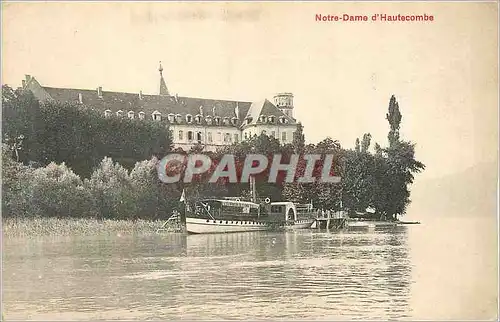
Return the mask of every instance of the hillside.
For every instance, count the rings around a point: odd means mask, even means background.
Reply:
[[[412,202],[408,210],[408,214],[421,217],[432,216],[492,216],[496,215],[497,200],[497,184],[498,172],[497,163],[487,163],[479,164],[458,173],[428,180],[418,181],[418,176],[412,188],[411,198]]]

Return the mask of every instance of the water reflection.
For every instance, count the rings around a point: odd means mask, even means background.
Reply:
[[[58,238],[30,240],[9,240],[4,242],[4,298],[6,317],[26,319],[87,319],[92,318],[153,319],[228,319],[232,318],[247,319],[347,319],[352,318],[395,319],[411,316],[408,301],[410,291],[411,265],[408,254],[407,229],[403,227],[388,230],[331,232],[305,230],[285,233],[259,232],[205,235],[115,236],[98,236],[90,238]]]

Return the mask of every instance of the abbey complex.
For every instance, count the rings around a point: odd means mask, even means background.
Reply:
[[[91,107],[101,112],[103,117],[117,117],[162,122],[169,128],[172,133],[174,148],[181,148],[186,151],[197,145],[202,145],[206,151],[214,151],[219,147],[245,140],[256,135],[264,134],[275,137],[282,144],[292,143],[297,126],[297,122],[293,115],[293,93],[280,93],[274,96],[273,102],[266,99],[254,102],[234,101],[185,97],[170,94],[163,76],[163,69],[160,63],[159,73],[160,79],[159,94],[153,95],[140,93],[129,93],[104,91],[101,86],[94,90],[50,87],[41,85],[35,78],[29,75],[22,82],[23,89],[31,91],[37,99],[43,102],[49,100],[79,104]]]

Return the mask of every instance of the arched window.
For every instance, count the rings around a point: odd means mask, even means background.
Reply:
[[[179,140],[183,140],[183,131],[181,130],[179,130],[178,135]]]
[[[252,117],[248,117],[247,119],[246,117],[246,124],[251,124],[252,120]]]
[[[206,116],[205,120],[209,126],[210,125],[212,124],[212,118],[209,114],[208,116]]]
[[[105,110],[104,115],[106,117],[110,117],[112,113],[112,111],[108,109],[109,110]]]
[[[129,117],[127,118],[134,119],[135,115],[136,114],[132,111],[129,111],[127,115]]]
[[[198,114],[197,116],[196,114],[195,120],[197,124],[201,124],[202,116],[203,115]]]
[[[237,117],[233,117],[231,120],[233,126],[236,126],[237,125],[238,119]]]
[[[193,133],[192,131],[188,131],[187,133],[187,137],[188,141],[192,141],[193,139]]]
[[[181,123],[181,116],[182,118],[181,114],[176,114],[175,119],[176,123]]]
[[[261,134],[266,135],[266,133],[267,135],[266,130],[262,130]]]
[[[196,137],[196,139],[198,143],[202,143],[202,134],[201,132],[197,132]]]
[[[261,115],[260,118],[260,122],[265,123],[266,123],[267,119],[268,118],[264,115]]]
[[[229,117],[224,117],[223,120],[223,124],[225,125],[229,125]]]
[[[152,114],[152,116],[153,120],[157,121],[161,121],[161,113],[157,111],[154,111]]]
[[[220,117],[216,116],[215,118],[214,116],[214,121],[215,125],[220,125],[220,120],[221,122]]]
[[[269,123],[273,123],[274,125],[275,121],[275,116],[269,116],[268,121],[269,119]]]
[[[145,112],[141,111],[140,113],[139,111],[139,119],[144,120],[145,118]]]
[[[187,114],[186,117],[186,121],[188,124],[192,123],[192,116],[191,114]]]
[[[122,117],[123,116],[123,112],[124,111],[120,110],[116,112],[116,114],[118,117]]]

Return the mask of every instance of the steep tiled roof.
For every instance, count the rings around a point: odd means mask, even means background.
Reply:
[[[108,110],[115,112],[122,110],[125,114],[130,111],[137,113],[142,111],[149,115],[156,111],[161,112],[163,120],[167,118],[168,114],[179,114],[182,116],[180,124],[186,123],[185,116],[190,113],[193,118],[202,112],[203,114],[203,120],[202,124],[206,124],[205,117],[209,115],[213,118],[217,116],[221,118],[221,124],[224,117],[232,118],[237,117],[240,121],[244,118],[251,104],[250,102],[242,102],[174,96],[146,95],[144,94],[102,91],[101,99],[98,95],[97,90],[71,89],[62,88],[42,87],[55,101],[79,103],[79,94],[82,95],[83,104],[99,109],[103,111]],[[235,116],[235,111],[238,111],[239,115]]]
[[[83,89],[60,88],[41,86],[33,77],[29,76],[30,79],[25,88],[32,90],[40,100],[52,99],[61,102],[79,103],[81,98],[83,104],[102,111],[110,110],[113,114],[122,110],[125,117],[130,110],[135,113],[144,112],[149,119],[155,111],[160,113],[164,121],[169,122],[168,118],[170,114],[182,116],[175,119],[174,124],[187,124],[186,115],[190,114],[192,118],[191,124],[196,124],[196,115],[202,115],[200,124],[237,126],[246,125],[245,119],[251,115],[252,121],[248,124],[261,124],[259,115],[274,116],[278,119],[286,117],[287,123],[295,124],[295,120],[289,117],[267,99],[259,102],[249,102],[198,98],[163,95],[147,95],[140,93],[132,93],[103,91],[99,89],[91,90]],[[216,116],[220,118],[220,124],[213,122]],[[209,115],[213,123],[206,122]],[[224,124],[224,119],[229,120],[228,124]],[[234,117],[238,120],[235,124]]]
[[[276,119],[285,118],[287,122],[292,124],[296,121],[285,114],[278,108],[268,100],[266,98],[265,100],[259,101],[252,103],[245,118],[251,117],[251,122],[249,123],[245,122],[245,124],[262,124],[260,117],[262,115],[267,117],[275,115]]]

